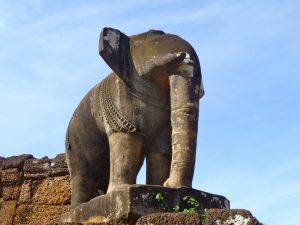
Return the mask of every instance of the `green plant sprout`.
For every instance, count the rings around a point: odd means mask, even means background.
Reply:
[[[190,208],[186,208],[182,211],[185,212],[187,212],[192,213],[198,211],[199,211],[201,210],[200,205],[200,204],[196,199],[191,196],[184,196],[183,199],[185,201],[190,205]]]
[[[160,204],[163,209],[169,211],[170,211],[170,208],[166,202],[162,194],[161,193],[157,193],[155,197]]]
[[[183,197],[183,201],[187,202],[187,204],[191,207],[185,208],[183,208],[178,205],[176,205],[172,208],[169,206],[161,193],[157,193],[155,197],[158,202],[159,202],[161,206],[164,210],[176,213],[178,212],[193,213],[197,212],[200,213],[200,220],[202,225],[206,224],[206,215],[207,209],[205,208],[203,209],[203,207],[196,199],[191,196],[185,196]],[[203,210],[203,213],[201,215],[201,210]]]
[[[204,208],[203,212],[200,216],[200,220],[202,225],[206,225],[207,218],[206,217],[207,208]]]

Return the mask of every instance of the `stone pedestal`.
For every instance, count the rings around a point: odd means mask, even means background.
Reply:
[[[103,223],[107,222],[111,224],[134,224],[140,217],[151,213],[166,212],[165,210],[155,197],[159,193],[161,193],[166,204],[171,209],[177,205],[183,208],[187,208],[191,207],[187,205],[186,201],[183,201],[183,197],[187,196],[191,196],[198,201],[203,209],[215,208],[230,209],[229,200],[222,196],[213,194],[190,188],[183,187],[181,188],[169,188],[160,186],[148,185],[131,185],[120,191],[99,196],[86,203],[84,203],[64,214],[60,218],[59,222],[99,223]]]

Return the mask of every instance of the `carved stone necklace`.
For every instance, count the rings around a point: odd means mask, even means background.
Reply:
[[[135,133],[136,131],[136,126],[125,118],[125,117],[116,107],[113,102],[111,98],[110,92],[110,88],[111,84],[110,83],[112,78],[113,77],[109,76],[100,83],[100,86],[98,91],[100,92],[100,98],[96,98],[100,100],[99,104],[102,114],[105,120],[113,131],[117,132],[130,133]]]

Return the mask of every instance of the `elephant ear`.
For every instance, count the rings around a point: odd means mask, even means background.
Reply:
[[[104,27],[100,35],[99,46],[99,53],[104,60],[108,65],[124,82],[128,84],[129,80],[130,72],[130,41],[129,37],[120,31],[116,29]]]

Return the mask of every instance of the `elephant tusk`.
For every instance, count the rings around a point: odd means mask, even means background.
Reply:
[[[186,64],[189,65],[194,64],[194,62],[191,58],[191,56],[187,53],[185,51],[185,57],[183,61],[182,60],[182,64]]]

